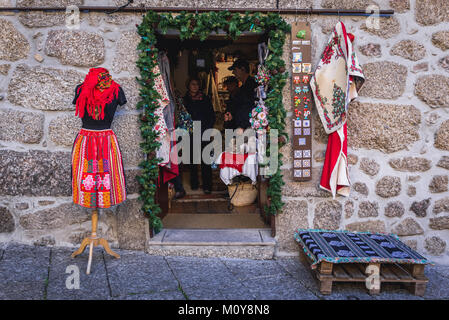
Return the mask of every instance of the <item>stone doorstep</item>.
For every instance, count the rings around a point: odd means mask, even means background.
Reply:
[[[148,241],[147,253],[152,254],[161,254],[169,256],[221,257],[232,258],[263,259],[273,259],[275,251],[276,240],[271,235],[271,229],[165,229]]]
[[[227,245],[233,245],[237,246],[246,245],[273,246],[276,244],[275,239],[270,236],[271,230],[269,229],[165,229],[149,240],[149,245],[190,245],[194,246]]]

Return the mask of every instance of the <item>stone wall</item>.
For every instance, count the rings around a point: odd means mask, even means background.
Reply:
[[[330,194],[318,188],[327,137],[314,109],[313,180],[304,184],[291,181],[291,148],[289,144],[283,148],[285,181],[284,198],[286,205],[277,220],[278,255],[297,254],[297,249],[292,237],[295,228],[322,228],[395,232],[408,244],[435,261],[449,265],[449,196],[448,192],[449,158],[449,10],[444,0],[279,0],[280,7],[349,8],[363,8],[374,2],[383,9],[392,8],[397,12],[391,19],[381,18],[379,31],[367,28],[363,17],[340,17],[349,30],[355,34],[355,48],[367,78],[358,100],[350,105],[348,125],[349,167],[352,186],[350,197],[332,199]],[[141,20],[141,14],[127,14],[81,13],[81,28],[69,31],[64,24],[65,16],[60,13],[1,13],[0,63],[0,242],[13,241],[46,245],[77,245],[90,229],[89,213],[71,204],[70,169],[71,145],[80,126],[71,103],[76,84],[80,83],[90,67],[105,66],[123,87],[129,102],[119,109],[114,124],[124,158],[129,200],[114,210],[105,210],[100,217],[100,231],[114,247],[143,249],[145,245],[147,222],[139,210],[138,187],[135,178],[142,155],[139,150],[140,136],[135,105],[139,99],[135,48],[139,40],[134,28]],[[133,4],[151,6],[276,7],[276,0],[224,1],[140,1]],[[312,26],[313,64],[317,61],[332,29],[338,18],[314,15],[309,18]],[[107,5],[124,4],[124,0],[99,1],[81,0],[19,0],[1,1],[1,5],[31,5],[42,6],[76,4]],[[284,90],[284,104],[292,117],[289,82]],[[305,16],[284,15],[286,21],[305,20]],[[289,61],[290,53],[288,36],[284,56]],[[290,120],[287,129],[291,131]]]

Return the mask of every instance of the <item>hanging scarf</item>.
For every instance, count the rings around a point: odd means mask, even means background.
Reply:
[[[78,98],[76,102],[76,115],[83,119],[86,108],[88,113],[94,120],[100,120],[104,119],[104,109],[107,104],[111,103],[114,99],[118,97],[119,86],[112,78],[107,69],[103,68],[91,68],[86,76],[82,85],[78,89]]]
[[[338,22],[334,29],[329,41],[322,54],[321,59],[310,82],[311,89],[314,95],[316,107],[325,130],[329,134],[328,141],[320,184],[321,188],[331,192],[334,199],[337,193],[344,196],[349,196],[350,184],[347,159],[347,112],[350,101],[357,97],[357,92],[364,83],[364,76],[352,46],[354,35],[346,33],[346,28],[342,22]]]

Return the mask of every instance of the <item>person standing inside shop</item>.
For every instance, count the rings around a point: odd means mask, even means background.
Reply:
[[[205,130],[213,128],[215,121],[215,114],[211,100],[207,95],[204,95],[200,87],[200,80],[197,78],[189,78],[186,83],[187,92],[183,100],[185,107],[191,116],[193,121],[201,121],[201,137]],[[211,166],[205,163],[202,159],[201,162],[202,186],[205,194],[210,194],[212,189],[212,171]],[[190,182],[192,190],[196,190],[199,186],[197,165],[193,163],[193,137],[191,133],[190,138],[190,156],[191,160],[190,171]],[[206,145],[210,142],[207,141],[201,141],[201,153]]]
[[[251,126],[249,121],[251,112],[254,107],[254,103],[256,96],[255,89],[258,87],[254,77],[250,76],[250,70],[248,61],[243,59],[237,59],[228,69],[234,71],[232,72],[238,80],[242,82],[242,86],[238,90],[232,98],[230,108],[230,113],[226,118],[225,123],[227,122],[232,125],[227,127],[234,129],[238,129],[238,133],[240,133]]]
[[[237,93],[239,89],[239,82],[237,78],[233,76],[229,76],[224,79],[223,84],[223,85],[226,89],[227,90],[229,95],[229,99],[225,101],[226,109],[224,115],[224,128],[227,129],[234,129],[234,123],[232,119],[232,114],[234,114],[234,98]]]

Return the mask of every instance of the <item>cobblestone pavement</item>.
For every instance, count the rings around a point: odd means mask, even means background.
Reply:
[[[116,250],[121,256],[120,260],[110,257],[99,248],[94,250],[94,256],[90,275],[85,274],[88,256],[88,250],[74,259],[70,258],[73,248],[27,246],[16,244],[0,245],[0,299],[66,299],[130,299],[183,300],[214,299],[224,300],[235,299],[242,300],[263,299],[286,300],[310,300],[333,299],[363,300],[392,299],[398,300],[427,299],[449,299],[449,266],[426,266],[426,275],[429,279],[425,297],[415,297],[398,284],[382,284],[380,295],[370,296],[363,283],[353,284],[338,283],[334,285],[332,294],[327,296],[320,295],[317,282],[312,276],[311,272],[302,265],[297,257],[262,260],[219,258],[167,257],[149,255],[142,252],[122,250]],[[66,284],[73,284],[73,266],[79,267],[80,283],[79,289],[68,289]]]

